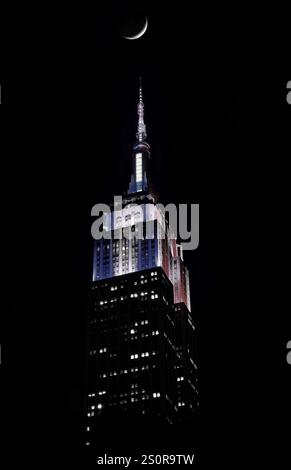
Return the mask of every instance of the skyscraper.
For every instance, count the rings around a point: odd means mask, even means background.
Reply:
[[[87,444],[90,445],[90,437],[96,428],[100,416],[124,416],[137,415],[158,416],[170,424],[196,414],[198,405],[197,378],[197,367],[195,357],[195,327],[191,313],[189,275],[183,260],[182,247],[178,244],[174,233],[157,200],[152,184],[150,165],[151,154],[146,131],[142,85],[140,80],[137,110],[138,120],[136,139],[132,154],[132,172],[128,190],[122,201],[113,203],[111,211],[104,214],[101,239],[95,240],[93,262],[93,279],[91,284],[88,353],[88,387],[86,401],[86,420]]]

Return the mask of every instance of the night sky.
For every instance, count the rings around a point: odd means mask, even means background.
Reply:
[[[192,312],[197,326],[200,380],[201,426],[200,463],[242,461],[259,463],[273,459],[277,466],[287,450],[287,438],[282,431],[290,418],[291,367],[286,364],[286,344],[291,337],[288,321],[289,311],[285,303],[287,251],[286,244],[288,205],[291,107],[286,103],[286,84],[291,77],[283,17],[287,12],[262,11],[259,15],[238,6],[230,11],[220,7],[215,10],[182,5],[151,7],[143,1],[137,9],[123,2],[116,5],[107,2],[105,7],[70,6],[68,10],[23,8],[2,14],[5,27],[1,33],[1,161],[1,245],[2,301],[1,326],[2,362],[0,370],[4,435],[11,448],[7,453],[10,460],[41,462],[45,451],[53,462],[69,462],[73,457],[80,440],[88,294],[92,266],[91,207],[98,202],[110,203],[114,196],[127,189],[131,170],[131,149],[135,140],[138,78],[142,74],[148,142],[151,146],[154,183],[162,203],[200,203],[200,244],[197,250],[184,254],[190,273]],[[119,33],[120,20],[127,10],[148,16],[149,26],[145,35],[135,42],[122,39]]]

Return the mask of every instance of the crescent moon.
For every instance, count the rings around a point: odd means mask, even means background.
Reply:
[[[148,25],[148,21],[146,16],[145,18],[145,24],[141,31],[135,35],[133,36],[122,36],[126,39],[130,40],[134,40],[139,38],[146,32]]]

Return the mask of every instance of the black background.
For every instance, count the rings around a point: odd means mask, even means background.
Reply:
[[[258,12],[237,3],[235,8],[189,6],[185,4],[149,6],[141,2],[138,12],[147,14],[149,22],[148,32],[138,41],[123,40],[118,33],[119,18],[131,5],[119,2],[93,8],[78,4],[64,9],[25,6],[4,12],[1,45],[1,256],[2,286],[1,340],[2,348],[1,383],[2,443],[9,460],[34,464],[73,462],[78,453],[82,415],[88,288],[91,276],[91,207],[98,202],[109,203],[129,185],[131,149],[135,136],[138,77],[143,76],[146,125],[151,146],[154,181],[162,202],[200,203],[200,244],[198,249],[185,255],[190,271],[192,310],[197,325],[200,379],[201,429],[198,453],[201,465],[274,462],[279,467],[288,450],[288,426],[290,422],[290,384],[291,368],[286,361],[286,343],[291,337],[285,303],[287,251],[286,247],[290,144],[290,108],[286,101],[286,83],[291,79],[284,11],[264,10]]]

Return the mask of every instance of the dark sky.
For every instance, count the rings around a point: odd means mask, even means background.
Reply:
[[[247,458],[260,459],[264,446],[271,445],[276,458],[284,448],[284,436],[276,438],[289,413],[290,373],[285,358],[285,346],[291,335],[283,298],[286,285],[285,266],[287,255],[285,246],[289,177],[287,170],[290,153],[290,108],[286,102],[286,82],[291,79],[283,18],[286,13],[263,10],[258,15],[242,6],[232,10],[191,8],[185,5],[150,7],[142,1],[138,9],[125,3],[92,9],[78,5],[66,10],[23,8],[5,13],[1,45],[1,222],[2,296],[4,308],[1,316],[2,368],[4,403],[9,403],[7,436],[29,453],[25,434],[29,431],[33,441],[38,428],[37,445],[47,443],[46,430],[56,438],[49,442],[53,453],[66,434],[65,449],[78,442],[83,378],[88,286],[91,276],[91,207],[98,202],[109,202],[129,185],[131,149],[135,136],[138,77],[143,76],[146,125],[152,152],[153,177],[162,202],[200,203],[200,244],[198,250],[186,253],[191,279],[192,311],[197,325],[200,372],[203,456],[211,449],[223,460],[229,455],[222,442]],[[139,41],[127,41],[119,36],[120,19],[127,11],[147,15],[149,23],[148,32]]]

